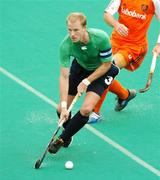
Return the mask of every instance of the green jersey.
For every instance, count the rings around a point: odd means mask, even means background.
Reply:
[[[70,63],[71,59],[75,58],[77,61],[84,69],[89,70],[94,70],[98,68],[103,62],[106,62],[111,60],[112,53],[110,41],[109,36],[103,31],[99,29],[90,28],[92,29],[87,29],[87,31],[89,34],[89,42],[86,44],[85,44],[81,42],[72,42],[68,34],[62,42],[60,48],[60,63],[62,67],[69,67],[71,62]]]

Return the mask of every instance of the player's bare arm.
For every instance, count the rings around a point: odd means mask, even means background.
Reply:
[[[114,27],[115,30],[122,36],[127,36],[128,34],[128,29],[125,25],[118,22],[110,13],[106,12],[104,14],[104,19],[107,24],[113,27]]]
[[[87,88],[89,84],[103,75],[110,69],[112,63],[111,62],[111,61],[103,63],[102,64],[99,68],[98,68],[89,76],[80,83],[77,88],[78,93],[81,94],[84,92],[86,92]]]
[[[104,15],[104,19],[107,24],[113,27],[114,27],[115,30],[122,36],[126,36],[128,35],[128,31],[129,31],[127,27],[123,24],[119,23],[114,17],[114,13],[115,14],[117,13],[120,6],[121,1],[119,0],[115,0],[111,1],[111,2],[105,10]]]
[[[60,72],[60,104],[61,114],[60,119],[63,120],[61,119],[67,120],[68,116],[67,108],[67,104],[68,90],[69,73],[69,68],[67,68],[61,67]]]

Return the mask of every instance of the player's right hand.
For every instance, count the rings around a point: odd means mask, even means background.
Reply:
[[[68,120],[69,114],[66,108],[62,108],[61,111],[60,118],[58,123],[60,124],[62,120],[64,122]]]
[[[118,22],[115,26],[115,30],[122,36],[127,36],[128,34],[129,29],[123,24],[122,24]]]
[[[152,52],[153,54],[156,53],[158,58],[159,55],[160,57],[160,44],[158,42],[157,45],[153,48]]]

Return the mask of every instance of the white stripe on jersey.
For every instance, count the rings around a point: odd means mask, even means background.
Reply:
[[[107,12],[111,14],[112,15],[114,15],[117,11],[118,13],[119,6],[120,8],[121,0],[111,0],[108,6],[106,7],[105,12]],[[154,4],[155,8],[155,14],[158,20],[159,19],[160,21],[160,0],[152,0]]]
[[[108,6],[106,7],[105,12],[107,12],[112,15],[114,15],[117,11],[118,13],[118,10],[120,6],[121,0],[111,0]]]
[[[160,0],[152,0],[154,4],[155,8],[155,13],[156,17],[160,20]]]
[[[112,49],[111,49],[108,51],[100,52],[100,55],[101,57],[106,56],[110,54],[112,54]]]

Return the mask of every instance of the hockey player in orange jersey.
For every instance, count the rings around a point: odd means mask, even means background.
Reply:
[[[160,20],[160,0],[140,0],[136,1],[130,0],[112,0],[109,4],[105,10],[104,17],[105,22],[109,25],[113,27],[114,29],[111,36],[111,40],[113,56],[113,61],[120,69],[124,68],[130,71],[134,71],[141,65],[148,50],[147,33],[151,22],[154,15]],[[98,122],[101,118],[99,113],[103,102],[108,91],[109,91],[117,95],[117,100],[115,108],[115,111],[120,111],[125,108],[129,101],[133,99],[136,95],[136,90],[132,89],[127,89],[122,86],[118,80],[114,80],[108,89],[106,89],[96,106],[93,113],[90,116],[88,123]],[[158,45],[152,50],[157,52],[157,56],[160,52]],[[119,16],[118,20],[114,19],[114,14],[118,12]],[[160,36],[158,42],[160,45]]]

